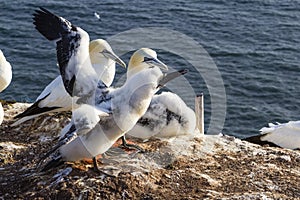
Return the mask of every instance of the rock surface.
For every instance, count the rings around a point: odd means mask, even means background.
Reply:
[[[93,171],[91,162],[88,160],[75,163],[68,163],[44,173],[39,172],[37,165],[41,156],[55,143],[54,139],[58,136],[60,130],[70,119],[68,113],[53,115],[47,115],[24,123],[17,127],[10,126],[13,122],[12,117],[26,108],[29,104],[16,103],[10,104],[4,104],[5,120],[0,129],[0,199],[147,199],[293,199],[300,198],[300,152],[278,148],[257,146],[233,137],[218,135],[207,135],[194,138],[186,136],[164,140],[152,140],[145,142],[137,140],[132,141],[145,149],[147,153],[137,153],[133,151],[128,152],[113,146],[100,160],[102,170],[116,177],[106,177]]]

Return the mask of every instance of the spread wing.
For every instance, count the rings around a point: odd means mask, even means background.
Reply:
[[[59,16],[58,16],[43,8],[40,8],[40,10],[36,10],[33,16],[34,24],[36,29],[46,38],[51,41],[56,41],[57,58],[60,70],[66,91],[73,97],[73,89],[76,78],[74,68],[71,64],[70,60],[75,56],[80,45],[82,36],[81,33],[76,26],[72,25],[69,21]]]

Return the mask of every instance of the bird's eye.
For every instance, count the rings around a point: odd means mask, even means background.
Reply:
[[[144,57],[144,61],[143,62],[151,61],[155,59],[154,58]]]

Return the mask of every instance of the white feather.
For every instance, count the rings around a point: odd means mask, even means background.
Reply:
[[[0,49],[0,92],[7,88],[10,83],[12,79],[12,69],[10,64],[6,59],[2,51]],[[4,117],[4,112],[1,102],[0,104],[0,125],[2,124]]]
[[[2,51],[0,49],[0,92],[7,88],[10,83],[12,79],[12,69],[10,64],[6,59]]]
[[[0,126],[2,124],[4,117],[4,112],[1,102],[0,103]]]

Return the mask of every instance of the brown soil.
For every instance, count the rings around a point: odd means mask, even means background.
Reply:
[[[269,147],[260,147],[229,136],[203,136],[198,138],[184,137],[165,141],[155,140],[144,142],[133,140],[148,151],[146,153],[126,152],[114,147],[100,160],[103,164],[99,165],[106,172],[115,175],[115,177],[106,177],[94,171],[90,162],[86,161],[75,163],[68,163],[44,173],[39,172],[37,165],[41,156],[55,144],[54,140],[60,130],[69,120],[67,113],[56,115],[48,115],[24,123],[16,127],[11,127],[13,116],[26,108],[26,104],[15,103],[4,105],[6,115],[5,120],[0,128],[0,199],[127,199],[227,199],[300,199],[300,151],[295,151]]]

